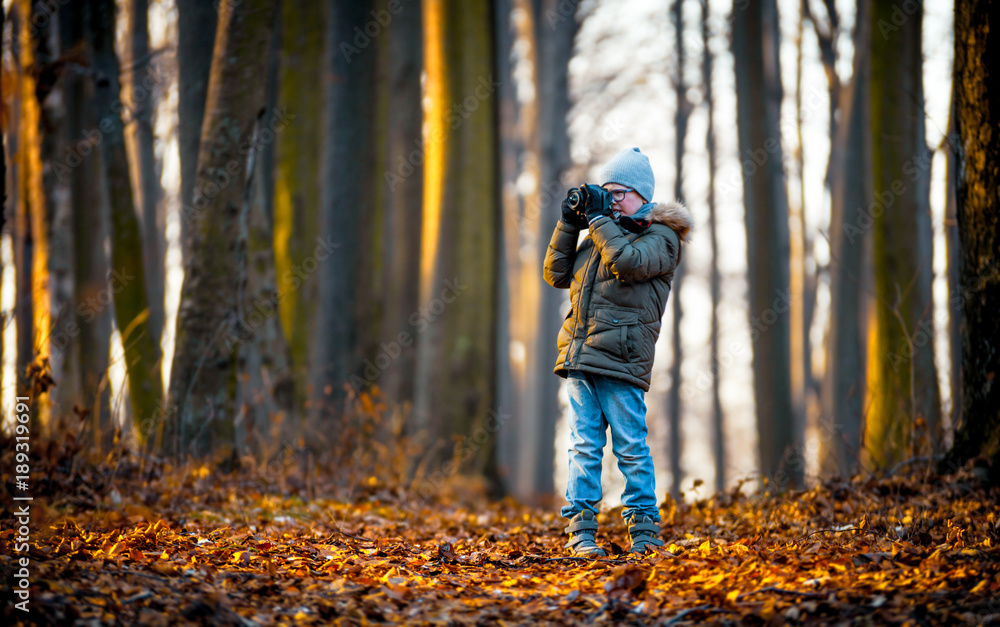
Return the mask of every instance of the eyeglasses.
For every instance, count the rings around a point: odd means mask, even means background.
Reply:
[[[624,200],[626,193],[633,191],[633,189],[626,188],[624,189],[619,189],[609,190],[615,202],[620,202]]]

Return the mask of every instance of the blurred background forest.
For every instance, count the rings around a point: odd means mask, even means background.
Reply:
[[[703,495],[749,480],[783,488],[825,476],[896,470],[916,464],[955,468],[971,460],[1000,474],[1000,392],[993,379],[1000,361],[1000,248],[996,175],[1000,114],[986,59],[994,57],[997,3],[852,0],[692,0],[575,2],[568,0],[5,0],[3,30],[2,404],[5,439],[15,431],[15,397],[30,397],[31,433],[75,444],[112,468],[124,458],[198,464],[274,479],[292,474],[302,483],[325,466],[345,479],[405,486],[417,498],[439,493],[457,477],[477,477],[494,493],[538,501],[564,490],[567,441],[560,379],[553,374],[556,334],[569,305],[567,294],[543,284],[542,259],[567,188],[595,180],[602,164],[620,149],[637,145],[651,157],[657,180],[656,200],[683,199],[696,221],[664,320],[648,407],[658,493]],[[614,502],[616,473],[606,472],[609,502]]]

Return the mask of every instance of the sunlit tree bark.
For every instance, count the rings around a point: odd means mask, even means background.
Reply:
[[[78,427],[80,423],[72,408],[83,404],[80,388],[79,359],[65,360],[67,350],[74,350],[78,341],[79,320],[75,314],[74,274],[71,179],[68,161],[82,169],[91,168],[89,175],[95,183],[99,179],[96,164],[78,164],[66,151],[83,136],[68,137],[67,130],[68,117],[80,114],[76,109],[67,106],[66,86],[75,81],[84,80],[83,73],[66,62],[71,60],[80,62],[80,66],[87,66],[85,46],[64,47],[60,40],[57,15],[43,21],[36,15],[35,33],[39,44],[35,46],[36,66],[44,69],[38,73],[36,95],[41,106],[40,115],[45,131],[41,136],[40,152],[46,208],[46,225],[49,244],[49,293],[52,310],[52,327],[49,333],[50,365],[53,379],[59,383],[50,394],[54,429],[64,426]],[[91,207],[101,207],[100,198],[89,198]],[[88,103],[88,114],[92,117],[92,103]],[[95,281],[101,283],[104,276],[96,276]],[[88,158],[96,161],[97,156],[90,154]]]
[[[12,55],[18,71],[15,87],[13,127],[17,134],[13,144],[16,156],[12,166],[12,175],[15,180],[15,239],[16,294],[15,313],[18,327],[17,396],[32,396],[31,427],[33,433],[41,433],[48,424],[49,411],[47,397],[43,395],[48,386],[39,374],[48,371],[50,320],[48,249],[45,194],[41,158],[42,118],[37,93],[35,47],[39,45],[38,30],[33,26],[34,8],[29,0],[15,0],[11,5],[11,27],[15,49]]]
[[[876,306],[868,357],[868,409],[864,445],[875,467],[888,469],[916,452],[938,445],[940,402],[933,350],[933,307],[931,295],[932,251],[929,199],[930,152],[925,142],[921,53],[922,7],[918,2],[913,13],[897,27],[893,21],[894,3],[878,0],[872,2],[870,38],[871,64],[871,109],[873,200],[869,223],[867,215],[855,219],[860,230],[872,224]]]
[[[238,264],[239,221],[246,203],[247,154],[245,148],[264,113],[267,59],[275,6],[273,0],[245,0],[239,3],[222,3],[206,103],[190,226],[190,254],[185,260],[185,273],[178,316],[175,357],[171,372],[170,397],[164,446],[168,452],[211,458],[229,468],[234,461],[234,423],[239,347],[239,318],[240,276],[245,276]]]
[[[449,459],[454,438],[465,438],[455,451],[456,462],[495,481],[495,434],[503,425],[495,405],[497,241],[500,225],[497,207],[495,97],[492,19],[492,4],[486,0],[466,1],[426,0],[425,5],[425,50],[428,106],[426,126],[427,150],[421,281],[421,304],[425,306],[419,338],[416,421],[440,447],[433,459]],[[447,464],[431,468],[430,476],[452,470]]]
[[[802,433],[795,423],[792,405],[790,374],[789,263],[788,203],[783,171],[779,124],[779,105],[781,101],[780,69],[778,56],[777,7],[774,0],[765,0],[733,8],[732,44],[735,61],[739,146],[742,163],[748,249],[749,306],[752,326],[754,383],[761,475],[776,487],[801,484],[803,461],[797,446]]]
[[[1000,98],[996,81],[991,79],[989,61],[1000,46],[996,28],[1000,26],[1000,8],[996,3],[977,0],[955,4],[955,72],[956,124],[960,148],[956,201],[960,241],[961,293],[957,295],[963,317],[962,334],[962,421],[955,435],[954,446],[944,465],[949,468],[975,457],[982,458],[992,483],[1000,483],[1000,387],[995,379],[1000,367],[1000,253],[1000,182],[995,166],[1000,160],[1000,138],[997,134],[1000,117],[997,106]]]

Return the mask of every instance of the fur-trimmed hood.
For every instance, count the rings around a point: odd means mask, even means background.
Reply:
[[[687,242],[689,238],[690,233],[693,228],[693,220],[691,214],[685,206],[677,200],[664,203],[656,203],[651,207],[649,217],[650,221],[660,223],[669,227],[675,231],[682,242]]]

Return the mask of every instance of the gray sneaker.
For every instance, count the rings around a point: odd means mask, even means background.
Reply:
[[[571,537],[565,546],[571,550],[574,555],[588,557],[607,556],[606,552],[597,545],[595,541],[598,525],[594,513],[589,510],[584,510],[570,519],[570,524],[564,529]]]
[[[665,542],[659,538],[660,528],[658,524],[654,522],[652,518],[648,516],[633,515],[628,522],[628,529],[631,540],[631,544],[630,553],[646,553],[648,545],[663,546]]]

